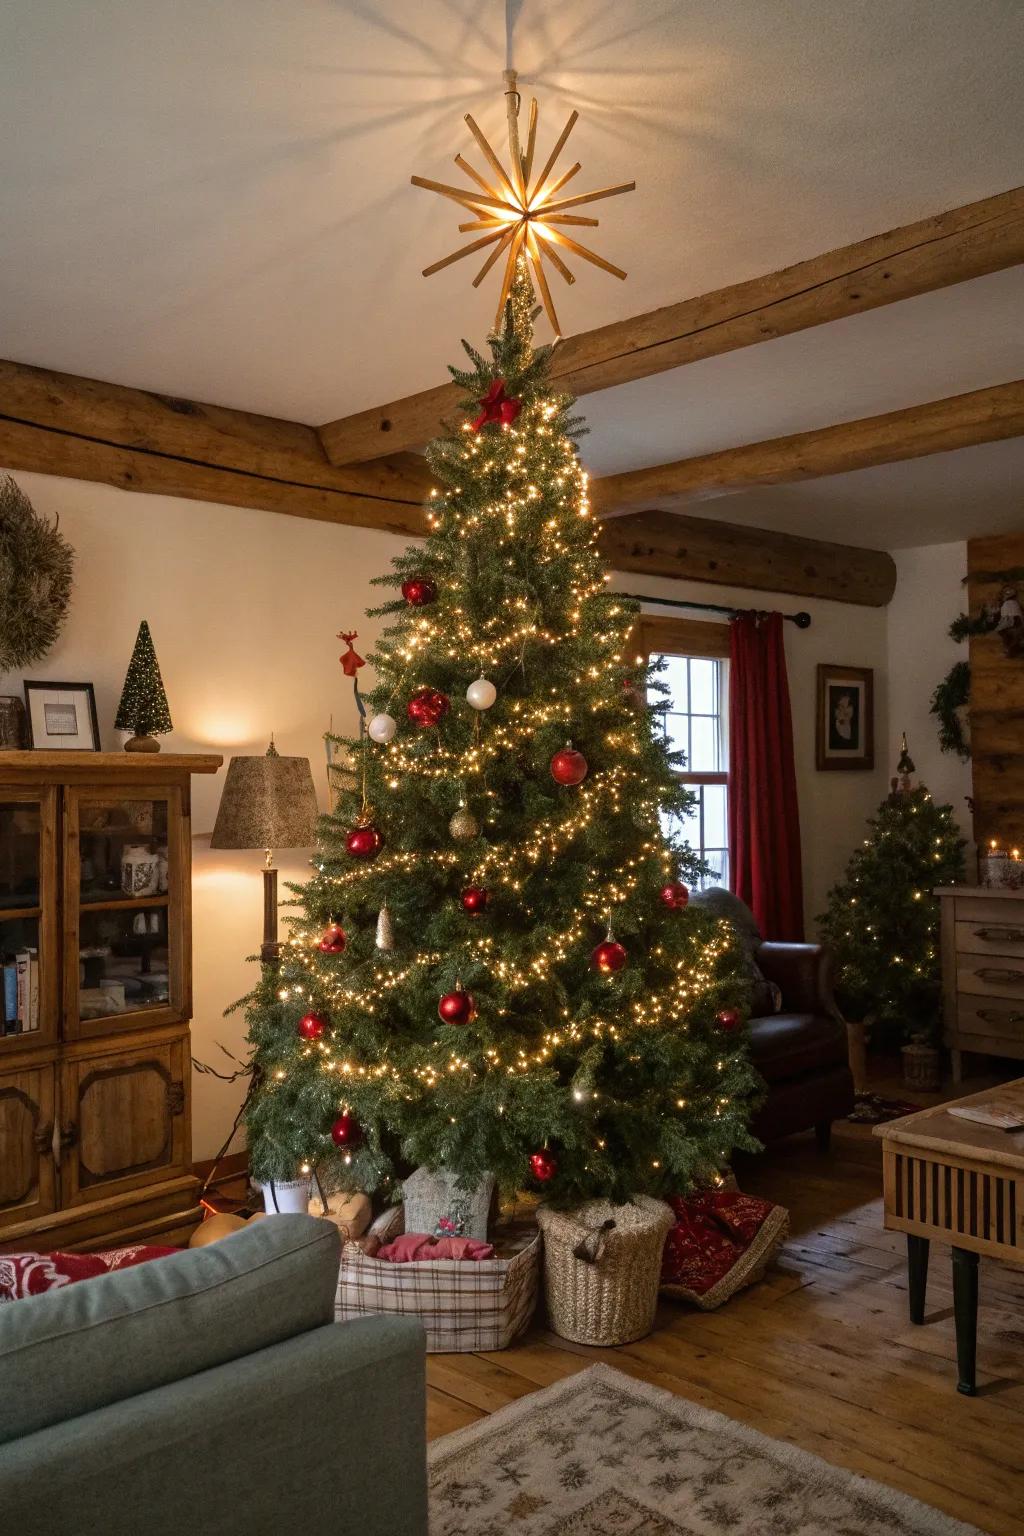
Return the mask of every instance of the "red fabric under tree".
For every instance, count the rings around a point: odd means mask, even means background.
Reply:
[[[739,613],[731,623],[729,699],[729,825],[731,888],[752,910],[765,940],[799,941],[803,939],[803,896],[799,820],[790,701],[783,640],[783,621],[780,613],[761,614]]]

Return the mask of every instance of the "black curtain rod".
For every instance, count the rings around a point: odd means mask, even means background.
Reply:
[[[614,595],[633,599],[642,603],[693,610],[721,613],[734,617],[743,611],[732,606],[662,598],[642,594],[614,592]],[[812,623],[811,615],[804,610],[793,613],[783,613],[781,618],[793,623],[800,629],[807,629]]]

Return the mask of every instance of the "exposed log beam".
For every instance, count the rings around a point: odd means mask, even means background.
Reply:
[[[797,482],[947,451],[1024,434],[1024,381],[1019,380],[910,408],[602,478],[591,485],[594,508],[605,516],[639,507],[668,510],[691,502],[755,486]]]
[[[1024,262],[1024,188],[1018,188],[849,245],[776,272],[565,339],[556,346],[551,375],[560,388],[582,395],[918,295]],[[452,416],[461,397],[456,386],[448,384],[325,424],[319,434],[332,463],[351,464],[422,445],[437,433],[444,418]]]
[[[431,482],[423,459],[402,455],[346,470],[329,465],[314,429],[302,424],[160,395],[11,362],[0,362],[0,461],[5,467],[102,481],[125,488],[221,502],[336,522],[378,527],[401,533],[425,533],[426,522],[420,506]]]
[[[601,551],[614,570],[828,599],[871,606],[883,606],[891,599],[896,583],[896,566],[888,553],[788,535],[774,531],[659,511],[646,511],[608,520],[601,527]]]

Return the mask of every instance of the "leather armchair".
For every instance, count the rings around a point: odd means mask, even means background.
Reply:
[[[830,953],[823,945],[774,942],[761,942],[754,956],[766,979],[782,991],[782,1008],[777,1012],[750,1019],[751,1056],[768,1087],[768,1096],[754,1116],[750,1130],[765,1143],[814,1127],[820,1147],[828,1147],[832,1121],[847,1116],[854,1106],[854,1087],[849,1065],[846,1029],[832,994]]]

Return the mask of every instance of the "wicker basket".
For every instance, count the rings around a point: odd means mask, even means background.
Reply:
[[[644,1336],[653,1328],[665,1237],[675,1217],[666,1203],[641,1195],[634,1201],[620,1206],[596,1200],[566,1214],[542,1206],[537,1213],[545,1244],[544,1283],[549,1319],[556,1333],[574,1342],[599,1346],[623,1344]]]
[[[336,1321],[384,1313],[418,1316],[426,1328],[428,1352],[469,1352],[505,1349],[528,1325],[537,1304],[542,1236],[533,1222],[497,1228],[494,1237],[497,1257],[477,1262],[432,1260],[396,1264],[368,1256],[353,1242],[343,1248],[335,1308]],[[370,1230],[385,1244],[405,1231],[402,1207],[393,1208],[375,1222]]]

